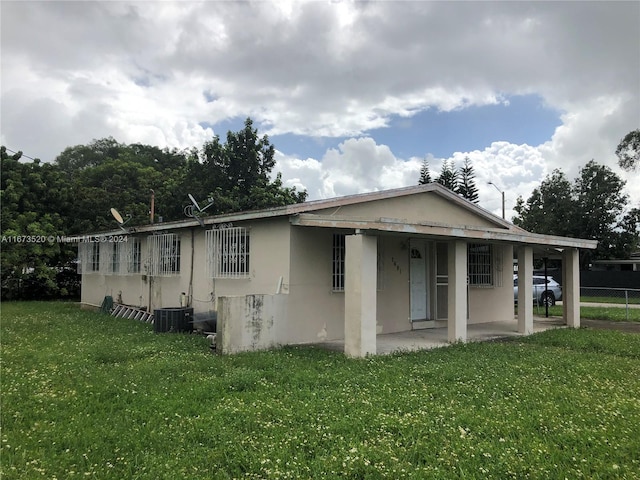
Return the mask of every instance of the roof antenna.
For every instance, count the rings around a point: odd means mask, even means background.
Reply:
[[[110,211],[112,215],[118,224],[119,228],[125,232],[125,233],[129,233],[128,229],[124,228],[124,225],[129,222],[132,218],[130,214],[126,216],[128,217],[126,221],[124,221],[121,215],[115,208],[111,208]]]
[[[201,208],[195,198],[191,194],[187,194],[192,204],[184,207],[184,213],[187,217],[191,218],[195,218],[202,227],[205,226],[201,216],[205,211],[207,209],[212,206],[214,202],[212,198],[206,200],[210,203],[203,208]],[[198,211],[194,211],[194,206],[195,208]]]

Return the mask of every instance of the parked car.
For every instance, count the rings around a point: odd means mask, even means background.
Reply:
[[[533,299],[538,302],[539,305],[545,305],[554,306],[555,302],[562,299],[562,291],[561,286],[551,277],[549,275],[545,286],[545,276],[533,276]],[[516,303],[518,300],[518,276],[514,275],[513,279],[514,283],[514,299]]]

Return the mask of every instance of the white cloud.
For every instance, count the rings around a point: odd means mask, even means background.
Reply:
[[[571,179],[591,157],[615,169],[615,147],[624,134],[640,126],[640,4],[634,2],[177,2],[2,2],[1,143],[49,162],[66,147],[110,135],[123,142],[139,142],[181,148],[199,146],[215,132],[205,126],[250,115],[267,134],[293,133],[315,137],[351,137],[319,159],[296,159],[279,153],[278,162],[288,183],[307,187],[311,197],[316,198],[411,184],[418,176],[421,160],[397,158],[388,146],[378,144],[367,132],[387,125],[392,115],[409,117],[426,108],[448,111],[503,102],[510,95],[537,93],[549,106],[562,112],[562,123],[550,140],[540,146],[512,145],[496,141],[482,150],[453,155],[458,162],[467,153],[475,163],[481,197],[493,202],[497,191],[485,183],[489,175],[500,180],[509,200],[522,190],[523,196],[552,169],[561,166]],[[432,171],[438,171],[440,159],[433,159]],[[631,185],[636,201],[640,201],[640,191]]]
[[[423,159],[416,158],[404,159],[396,157],[386,145],[377,145],[372,138],[350,138],[339,145],[338,149],[329,149],[321,160],[309,158],[303,160],[278,153],[276,170],[283,172],[286,185],[308,190],[309,199],[329,198],[348,194],[414,185],[418,182]],[[493,181],[500,191],[504,191],[507,216],[509,220],[514,214],[513,208],[519,195],[526,199],[550,171],[540,149],[526,145],[516,145],[505,142],[496,142],[482,151],[458,152],[447,159],[427,157],[432,178],[436,178],[440,173],[444,160],[452,160],[458,169],[462,166],[464,158],[468,156],[475,171],[475,182],[479,191],[480,205],[501,216],[501,194],[487,182]]]

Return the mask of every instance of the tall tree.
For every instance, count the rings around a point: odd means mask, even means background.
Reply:
[[[529,199],[525,202],[522,197],[518,197],[514,209],[518,215],[513,220],[514,224],[532,232],[564,236],[572,236],[576,232],[575,219],[576,205],[572,197],[572,185],[563,172],[556,168],[551,174],[546,177],[538,188],[534,189]]]
[[[278,173],[272,181],[272,171],[275,166],[275,149],[266,135],[260,138],[251,119],[247,117],[243,129],[238,132],[228,131],[225,144],[216,136],[202,147],[201,159],[189,162],[187,175],[188,191],[195,192],[202,198],[209,198],[214,202],[210,213],[219,213],[280,206],[305,201],[307,192],[297,192],[295,187],[289,188],[282,185],[281,177]]]
[[[624,192],[624,182],[610,169],[591,160],[582,169],[572,185],[560,170],[554,170],[531,195],[526,202],[519,196],[515,209],[518,215],[513,219],[515,224],[527,230],[540,233],[598,240],[598,246],[595,252],[587,251],[581,252],[581,263],[583,268],[587,267],[591,259],[628,258],[638,244],[638,212],[634,210],[624,213],[629,198]]]
[[[68,210],[62,213],[70,219],[66,226],[69,234],[112,228],[114,223],[109,211],[113,206],[124,215],[132,215],[131,225],[149,223],[150,219],[149,215],[151,190],[155,191],[156,215],[155,221],[162,216],[166,220],[175,220],[183,218],[182,205],[186,196],[181,188],[187,164],[185,154],[177,151],[139,144],[128,145],[119,143],[111,138],[92,141],[89,145],[79,145],[65,149],[57,158],[55,162],[68,178],[72,185],[75,200]]]
[[[3,145],[0,152],[1,163],[0,168],[1,173],[0,200],[1,207],[0,218],[2,237],[0,260],[2,299],[30,298],[35,299],[43,299],[70,294],[58,280],[63,266],[76,256],[67,245],[58,242],[58,236],[64,235],[64,222],[58,211],[64,209],[65,202],[69,200],[70,190],[65,185],[66,178],[58,171],[57,167],[49,164],[43,164],[37,159],[31,162],[21,162],[21,152],[9,156],[6,149]]]
[[[625,207],[628,202],[628,197],[623,191],[625,182],[608,167],[591,160],[580,171],[579,175],[574,184],[573,194],[577,204],[578,233],[584,238],[598,239],[599,243],[596,252],[592,255],[596,258],[612,258],[612,247],[617,243],[620,233],[619,229]],[[588,256],[591,252],[586,252]]]
[[[420,172],[419,184],[421,185],[425,184],[432,183],[432,180],[430,172],[428,160],[425,158],[423,161]]]
[[[620,142],[615,152],[618,158],[618,163],[620,167],[626,170],[630,170],[635,171],[640,161],[640,129],[636,129],[628,133]]]
[[[454,192],[456,191],[458,182],[458,172],[454,165],[453,160],[444,160],[442,166],[440,175],[436,179],[435,181],[440,184]]]
[[[479,199],[478,190],[474,182],[475,174],[474,169],[468,156],[465,156],[463,165],[460,171],[459,180],[456,189],[456,193],[460,194],[464,198],[474,203],[478,203]]]

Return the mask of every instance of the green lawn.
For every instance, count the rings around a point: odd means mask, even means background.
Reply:
[[[589,307],[582,306],[580,309],[580,316],[584,319],[590,319],[616,321],[621,321],[640,322],[640,309],[636,308],[629,308],[628,310],[624,307],[614,306],[608,307],[604,306],[598,307]],[[549,315],[562,317],[562,306],[557,305],[549,308]],[[545,306],[533,306],[534,315],[545,316]],[[517,314],[517,305],[515,310]]]
[[[78,310],[75,305],[58,303],[6,303],[2,305],[2,387],[0,476],[4,479],[92,479],[367,478],[479,478],[594,478],[639,479],[640,467],[640,335],[602,330],[555,330],[512,341],[464,344],[427,351],[350,361],[341,354],[308,347],[222,357],[211,354],[203,337],[177,334],[154,334],[150,325]]]
[[[627,298],[624,297],[624,293],[620,291],[620,296],[615,297],[607,296],[609,297],[601,296],[581,296],[581,302],[601,303],[626,304],[640,304],[640,297],[635,296],[631,296]],[[632,291],[632,295],[636,295],[636,291]]]

